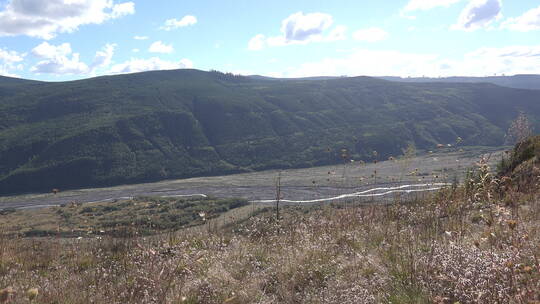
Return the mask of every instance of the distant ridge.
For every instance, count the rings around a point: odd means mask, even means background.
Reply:
[[[505,76],[475,77],[454,77],[432,78],[425,77],[411,78],[405,78],[388,76],[382,77],[376,77],[378,78],[391,81],[402,82],[438,82],[461,83],[490,83],[501,86],[513,88],[530,89],[540,90],[540,75],[528,74],[521,74],[523,75]]]
[[[30,84],[35,83],[33,84],[41,83],[40,81],[30,80],[12,77],[4,76],[0,76],[0,88],[9,86],[25,84]]]
[[[265,76],[257,75],[249,75],[248,78],[259,80],[327,80],[339,78],[345,78],[345,76],[341,77],[335,76],[314,76],[308,77],[288,78],[278,78]]]
[[[376,150],[378,160],[398,155],[412,142],[418,149],[433,149],[439,144],[455,144],[457,137],[463,138],[462,145],[502,145],[507,127],[520,111],[525,111],[536,128],[540,131],[540,91],[508,88],[486,83],[423,82],[419,83],[394,82],[370,77],[349,77],[276,80],[186,69],[107,76],[67,82],[40,82],[0,78],[0,194],[112,185],[275,168],[287,168],[339,163],[349,159],[372,161]]]

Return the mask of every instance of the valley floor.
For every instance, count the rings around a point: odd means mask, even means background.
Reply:
[[[488,147],[468,147],[460,151],[454,149],[393,160],[386,160],[375,163],[363,163],[359,161],[338,165],[298,169],[281,170],[281,191],[283,199],[296,200],[304,200],[323,199],[379,187],[389,187],[407,184],[442,183],[450,183],[462,179],[465,174],[482,156],[489,156],[492,164],[500,160],[503,149]],[[0,197],[0,208],[31,208],[53,206],[70,203],[102,202],[126,199],[141,196],[173,196],[192,195],[199,196],[204,195],[222,198],[237,197],[252,200],[267,200],[275,198],[276,189],[275,185],[279,170],[272,170],[259,172],[210,177],[204,177],[176,180],[170,180],[152,183],[103,188],[62,191],[56,194],[50,193]],[[362,201],[373,201],[368,197]]]

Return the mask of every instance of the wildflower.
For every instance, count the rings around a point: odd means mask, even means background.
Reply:
[[[531,266],[526,266],[524,267],[523,268],[523,272],[527,273],[531,273],[533,269]]]
[[[508,220],[507,223],[510,229],[513,230],[514,230],[517,225],[517,222],[514,220]]]
[[[29,300],[32,301],[38,296],[39,292],[40,291],[36,288],[30,288],[29,290],[28,288],[27,295]]]

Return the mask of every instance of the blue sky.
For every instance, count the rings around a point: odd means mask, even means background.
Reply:
[[[326,75],[413,76],[476,76],[529,73],[540,74],[540,0],[403,0],[381,1],[341,0],[331,1],[301,0],[287,1],[213,0],[182,1],[68,0],[0,0],[0,75],[51,81],[71,80],[106,75],[161,69],[192,68],[207,70],[213,69],[240,74],[256,74],[279,77],[296,77]]]

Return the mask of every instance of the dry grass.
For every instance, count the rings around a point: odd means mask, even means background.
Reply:
[[[173,231],[203,224],[210,220],[230,211],[249,205],[245,199],[184,198],[161,198],[141,197],[135,199],[102,203],[91,203],[83,204],[71,203],[56,207],[37,209],[22,210],[8,209],[0,210],[0,229],[4,234],[30,237],[37,236],[49,236],[74,237],[78,236],[91,237],[107,235],[120,236],[130,236],[131,234],[144,235]]]
[[[104,238],[75,240],[48,238],[29,239],[5,238],[0,240],[0,289],[0,303],[312,303],[540,303],[540,191],[518,192],[510,179],[499,180],[481,163],[479,173],[471,178],[465,187],[446,189],[423,201],[405,204],[336,208],[329,206],[307,212],[300,208],[287,208],[278,223],[272,213],[262,213],[230,229],[206,229],[182,231],[146,238]],[[532,181],[537,189],[539,180]]]

